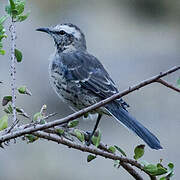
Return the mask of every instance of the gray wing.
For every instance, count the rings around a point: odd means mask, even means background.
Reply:
[[[85,52],[75,52],[73,53],[63,54],[62,59],[63,64],[68,67],[64,77],[70,81],[73,81],[77,83],[80,83],[82,87],[92,92],[95,96],[99,96],[103,99],[107,98],[118,92],[118,89],[117,89],[115,84],[107,72],[97,58]],[[117,101],[121,104],[124,109],[129,106],[128,104],[121,99],[119,99],[115,101]]]

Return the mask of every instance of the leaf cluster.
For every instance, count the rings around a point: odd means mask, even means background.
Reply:
[[[5,33],[5,29],[3,25],[8,16],[2,16],[0,19],[0,54],[3,55],[5,54],[5,50],[3,49],[3,45],[2,40],[5,38],[7,38],[7,35]]]
[[[21,22],[25,20],[26,20],[30,13],[28,12],[25,14],[23,14],[25,7],[26,1],[24,0],[9,0],[9,6],[8,4],[5,8],[5,10],[9,16],[10,15],[12,17],[14,22]]]

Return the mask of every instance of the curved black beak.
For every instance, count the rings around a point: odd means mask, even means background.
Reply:
[[[50,31],[50,29],[48,28],[39,28],[35,30],[38,31],[49,33]]]

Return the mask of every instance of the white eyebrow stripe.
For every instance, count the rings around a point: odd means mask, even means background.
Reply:
[[[58,25],[53,29],[56,29],[58,31],[63,30],[67,33],[69,34],[73,34],[75,38],[80,39],[81,35],[80,32],[73,27],[71,27],[67,25]]]

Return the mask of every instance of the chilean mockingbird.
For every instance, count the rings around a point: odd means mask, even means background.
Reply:
[[[55,53],[51,57],[49,68],[50,80],[52,86],[55,91],[61,99],[69,104],[71,108],[75,110],[79,110],[91,105],[104,99],[109,97],[118,92],[118,90],[114,82],[103,66],[97,58],[87,52],[86,43],[85,37],[81,30],[75,25],[68,23],[46,28],[40,28],[36,30],[40,31],[45,32],[49,34],[54,40],[55,44]],[[96,124],[91,135],[90,136],[90,140],[94,133],[103,114],[111,115],[117,120],[130,129],[147,143],[151,148],[156,149],[160,149],[162,148],[158,139],[146,128],[141,124],[133,117],[129,114],[127,110],[128,104],[120,98],[111,102],[100,108],[91,112],[92,113],[98,113],[98,116]]]

